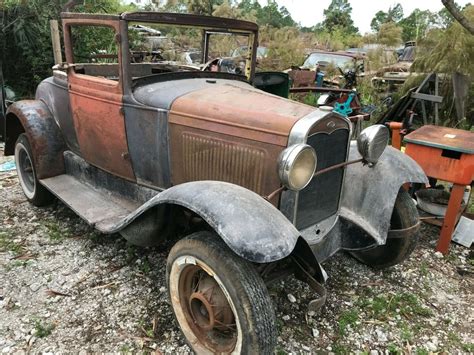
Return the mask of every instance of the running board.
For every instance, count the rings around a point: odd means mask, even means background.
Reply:
[[[112,175],[89,164],[72,152],[66,151],[64,154],[66,173],[39,181],[43,185],[88,223],[100,231],[106,233],[114,232],[117,226],[133,214],[147,201],[157,195],[158,191],[143,187]]]

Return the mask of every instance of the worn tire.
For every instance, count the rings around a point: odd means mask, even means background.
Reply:
[[[350,254],[363,263],[377,269],[383,269],[400,263],[409,257],[417,245],[420,233],[418,232],[410,237],[400,238],[388,238],[386,244],[366,251],[352,251]],[[415,204],[407,192],[401,190],[398,194],[391,217],[390,226],[391,229],[402,229],[410,227],[418,223],[418,212]]]
[[[38,207],[46,205],[52,202],[55,197],[42,185],[38,181],[34,163],[32,150],[26,134],[22,133],[18,138],[15,144],[15,160],[19,181],[24,194],[30,203]]]
[[[167,263],[167,278],[169,294],[174,313],[188,344],[197,354],[210,353],[272,354],[276,343],[276,321],[273,306],[265,284],[253,265],[232,252],[219,236],[212,232],[202,231],[193,234],[177,242],[170,251]],[[201,341],[198,337],[200,331],[196,319],[191,310],[191,301],[188,302],[184,291],[180,291],[180,280],[186,280],[186,269],[192,268],[193,262],[197,262],[199,266],[203,265],[206,270],[205,277],[209,277],[210,273],[214,275],[213,280],[218,279],[220,290],[224,289],[227,304],[232,308],[233,320],[235,324],[235,344],[231,343],[231,351],[218,351],[206,341]],[[198,286],[192,286],[195,293]]]

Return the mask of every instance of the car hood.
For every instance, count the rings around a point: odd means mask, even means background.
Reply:
[[[394,64],[387,66],[384,67],[377,72],[377,75],[383,75],[384,73],[393,72],[409,72],[411,67],[413,63],[411,62],[398,62]]]
[[[170,122],[195,127],[204,127],[209,130],[223,130],[228,134],[271,143],[286,146],[290,131],[296,121],[314,111],[314,107],[309,106],[263,92],[247,84],[229,81],[224,83],[216,83],[207,87],[186,94],[176,99],[171,106],[169,118]]]

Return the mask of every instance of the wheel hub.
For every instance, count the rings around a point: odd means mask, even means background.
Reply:
[[[189,298],[189,310],[196,325],[204,331],[209,331],[213,329],[226,330],[233,321],[233,313],[221,289],[213,278],[209,276],[205,276],[198,283],[196,292],[192,293]]]

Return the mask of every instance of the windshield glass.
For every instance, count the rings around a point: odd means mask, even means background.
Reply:
[[[328,64],[345,69],[348,69],[354,66],[352,57],[345,56],[332,54],[328,53],[319,53],[315,52],[315,53],[310,54],[308,58],[304,61],[303,67],[308,68],[315,68],[318,64],[323,66],[327,66]]]

